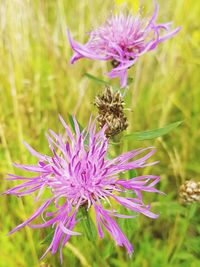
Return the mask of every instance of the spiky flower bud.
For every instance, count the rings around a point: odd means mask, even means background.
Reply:
[[[128,123],[127,118],[124,113],[124,102],[122,97],[119,91],[113,92],[112,88],[108,86],[104,90],[103,94],[96,97],[95,100],[94,104],[97,106],[99,114],[97,118],[101,128],[106,124],[107,124],[106,134],[107,138],[112,137],[118,134],[124,130],[128,127]]]
[[[181,202],[185,203],[189,203],[198,202],[200,201],[200,182],[192,181],[194,180],[190,180],[188,181],[187,181],[183,184],[180,187],[179,195]]]

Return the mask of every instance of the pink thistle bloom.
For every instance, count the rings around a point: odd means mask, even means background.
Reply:
[[[70,44],[75,53],[71,59],[72,64],[82,58],[86,58],[96,60],[108,60],[112,62],[113,67],[112,71],[108,73],[109,78],[120,77],[121,88],[126,87],[127,83],[127,70],[137,61],[139,57],[147,52],[155,49],[159,43],[161,43],[177,34],[181,27],[179,27],[171,31],[170,30],[171,23],[156,24],[156,20],[159,8],[157,3],[155,1],[155,10],[150,20],[141,18],[139,14],[136,17],[131,14],[125,15],[121,12],[116,15],[112,15],[103,25],[96,29],[92,30],[89,34],[89,39],[87,43],[83,45],[78,43],[72,39],[68,29],[67,31]],[[166,35],[161,35],[161,31],[166,31]]]
[[[31,147],[25,143],[25,145],[32,155],[38,158],[38,165],[28,165],[14,164],[15,167],[31,172],[36,173],[36,177],[26,177],[10,174],[9,180],[20,180],[24,183],[8,190],[4,193],[21,197],[38,191],[36,198],[37,200],[42,196],[43,204],[35,211],[31,217],[12,230],[10,234],[15,232],[25,226],[33,228],[42,228],[51,227],[55,229],[51,243],[43,257],[50,251],[54,255],[60,247],[60,257],[62,262],[62,250],[71,236],[81,234],[73,230],[78,221],[76,215],[81,207],[89,210],[93,205],[96,216],[96,223],[99,236],[103,238],[104,234],[102,226],[106,229],[116,242],[117,245],[125,247],[130,255],[133,251],[133,247],[119,227],[113,217],[127,218],[133,218],[133,216],[120,214],[113,208],[112,204],[113,200],[122,206],[134,212],[141,213],[151,218],[156,218],[159,216],[150,211],[150,205],[143,204],[141,191],[161,193],[154,187],[160,180],[159,176],[149,175],[139,176],[127,180],[119,178],[120,173],[134,169],[143,168],[154,164],[158,162],[146,163],[155,151],[153,148],[138,149],[123,154],[113,159],[108,159],[106,156],[108,149],[108,141],[105,135],[106,126],[98,132],[96,131],[95,122],[90,121],[87,128],[81,131],[75,118],[73,118],[75,127],[75,135],[70,129],[62,118],[59,117],[66,131],[65,135],[57,134],[50,130],[47,137],[52,156],[48,156],[38,153]],[[41,224],[32,224],[37,217],[41,217],[43,221]],[[46,200],[45,198],[47,191],[49,196]],[[127,197],[127,193],[131,193],[131,197]],[[141,154],[144,154],[139,158],[137,157]],[[110,206],[110,211],[106,206]],[[132,196],[134,191],[135,197]]]

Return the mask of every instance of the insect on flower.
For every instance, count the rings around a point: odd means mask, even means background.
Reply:
[[[146,18],[141,18],[140,14],[133,16],[130,12],[127,16],[121,10],[118,14],[110,16],[103,25],[89,32],[89,39],[87,43],[83,45],[73,40],[69,31],[67,31],[69,42],[75,53],[71,59],[72,64],[82,58],[86,58],[94,60],[102,60],[111,61],[113,68],[107,75],[111,78],[120,77],[121,88],[126,87],[127,83],[127,72],[129,68],[135,64],[139,57],[147,52],[155,49],[157,45],[176,35],[181,28],[179,27],[171,31],[170,30],[171,23],[156,24],[159,8],[157,2],[155,2],[155,9],[153,15],[149,20]],[[167,32],[166,34],[162,35],[163,30]]]
[[[5,194],[15,195],[19,197],[26,196],[38,191],[37,200],[43,201],[43,204],[39,206],[30,218],[23,222],[9,233],[13,233],[25,226],[33,228],[45,228],[50,226],[54,228],[54,234],[51,243],[43,257],[50,251],[54,255],[60,248],[60,257],[62,262],[62,250],[72,235],[80,235],[80,233],[73,230],[78,222],[77,215],[79,209],[86,208],[88,213],[93,206],[96,216],[96,222],[99,236],[103,238],[104,234],[103,227],[107,230],[119,246],[124,246],[130,255],[133,251],[133,247],[119,227],[113,217],[132,218],[133,216],[120,214],[111,204],[114,201],[120,205],[134,212],[141,213],[151,218],[156,218],[159,216],[150,211],[150,206],[143,203],[141,191],[161,193],[154,187],[160,180],[159,176],[149,175],[139,176],[128,180],[119,178],[119,174],[129,170],[141,168],[155,164],[156,162],[146,163],[155,151],[153,148],[137,149],[123,154],[111,159],[107,159],[108,145],[108,140],[105,135],[106,125],[99,131],[96,130],[95,121],[90,120],[88,126],[84,130],[80,130],[77,120],[73,118],[75,129],[74,133],[68,126],[61,116],[60,118],[61,122],[65,129],[65,135],[57,134],[50,130],[47,138],[52,155],[48,156],[37,152],[25,142],[26,147],[32,155],[38,158],[38,163],[35,165],[28,165],[14,164],[14,166],[28,172],[37,173],[35,177],[30,176],[26,177],[10,174],[9,180],[18,180],[23,182],[22,184],[14,187],[6,191]],[[43,221],[39,224],[34,224],[33,221],[40,216]],[[135,192],[129,197],[125,196],[125,192]],[[110,209],[106,208],[104,202],[110,205]],[[45,193],[49,193],[49,197],[47,198]],[[60,204],[60,199],[64,200]]]

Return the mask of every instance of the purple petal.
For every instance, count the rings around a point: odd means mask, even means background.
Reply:
[[[107,60],[111,58],[107,56],[101,56],[97,54],[93,53],[92,49],[88,49],[86,46],[85,44],[85,46],[78,43],[73,40],[68,29],[67,28],[67,33],[69,42],[73,50],[78,53],[79,57],[81,56],[84,57],[95,60]],[[73,58],[73,60],[72,63],[74,60]]]
[[[29,171],[34,172],[45,173],[48,171],[43,168],[37,166],[29,165],[25,165],[14,163],[13,164],[14,167]]]
[[[125,246],[129,254],[132,254],[133,250],[133,248],[131,244],[119,227],[117,224],[108,214],[103,208],[97,205],[95,205],[95,211],[98,215],[102,224],[103,224],[106,229],[111,235],[119,246]]]
[[[38,208],[36,212],[27,220],[19,225],[11,231],[7,234],[9,235],[12,234],[17,231],[21,229],[22,228],[27,225],[41,214],[51,203],[53,199],[49,199],[49,200],[45,202],[42,206]]]
[[[43,155],[39,153],[31,147],[28,143],[24,142],[23,142],[26,147],[30,152],[33,156],[35,156],[40,159],[45,161],[49,158],[51,158],[45,155]]]
[[[172,37],[176,35],[182,28],[183,27],[177,27],[176,29],[167,34],[162,37],[160,37],[158,41],[159,43],[163,42]]]
[[[111,194],[110,196],[112,197],[118,202],[125,207],[136,212],[141,213],[148,217],[155,219],[159,217],[159,215],[153,213],[149,211],[149,210],[142,207],[141,206],[141,205],[135,203],[129,199],[123,197],[117,196],[115,196]]]
[[[76,236],[77,235],[81,235],[81,233],[75,232],[68,229],[63,225],[62,220],[59,224],[60,227],[63,232],[68,235],[72,235]]]
[[[128,75],[127,74],[127,70],[126,70],[122,72],[121,71],[120,78],[120,84],[121,88],[123,88],[127,86]]]

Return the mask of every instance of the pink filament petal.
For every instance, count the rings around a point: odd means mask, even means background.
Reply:
[[[144,19],[138,15],[134,16],[130,13],[126,15],[121,12],[108,18],[104,24],[93,30],[89,34],[89,39],[85,45],[81,45],[73,40],[68,29],[67,30],[68,39],[71,46],[75,53],[71,59],[71,64],[82,58],[88,58],[94,60],[108,60],[120,64],[114,68],[107,74],[111,80],[116,77],[120,78],[121,89],[127,86],[126,72],[137,61],[138,57],[156,48],[158,44],[174,36],[180,29],[180,27],[170,32],[170,29],[170,23],[166,23],[156,24],[159,8],[157,1],[154,1],[155,8],[154,9],[153,14],[150,19],[146,19],[147,23],[144,23]],[[162,31],[169,32],[165,35],[162,35]]]
[[[130,255],[133,250],[132,246],[113,218],[115,217],[124,218],[132,218],[133,216],[122,214],[112,208],[110,200],[111,198],[119,204],[132,211],[143,214],[151,218],[157,218],[157,215],[150,211],[150,205],[144,205],[142,191],[161,193],[154,187],[160,180],[159,176],[147,175],[135,177],[129,180],[119,179],[122,172],[136,168],[142,168],[149,165],[155,164],[155,162],[147,163],[147,161],[154,153],[155,149],[151,147],[143,149],[137,149],[123,154],[113,159],[108,159],[107,154],[109,147],[108,140],[105,135],[106,126],[99,131],[96,128],[95,121],[90,120],[88,125],[81,133],[77,119],[73,117],[75,129],[75,134],[70,128],[60,115],[61,122],[64,128],[64,134],[57,134],[49,129],[50,136],[48,138],[51,156],[46,156],[39,153],[27,145],[29,150],[33,155],[38,157],[38,163],[35,165],[29,165],[15,164],[15,166],[24,170],[37,173],[37,177],[26,177],[14,175],[10,175],[10,180],[21,180],[23,183],[7,190],[5,194],[16,195],[20,197],[37,191],[36,199],[42,199],[44,191],[50,194],[50,198],[41,205],[30,218],[13,229],[10,233],[13,233],[18,230],[27,225],[32,228],[43,228],[50,227],[54,229],[54,234],[50,245],[44,254],[43,257],[49,252],[54,255],[60,249],[60,258],[62,262],[62,251],[70,238],[75,235],[81,234],[73,230],[78,221],[76,215],[80,207],[86,207],[87,212],[92,205],[95,209],[98,234],[102,239],[104,236],[103,225],[119,246],[124,246]],[[128,198],[123,195],[127,190],[136,194],[136,198]],[[106,211],[102,206],[101,201],[107,202],[111,209]],[[34,225],[33,221],[40,216],[44,222]],[[126,72],[126,68],[118,72]]]

